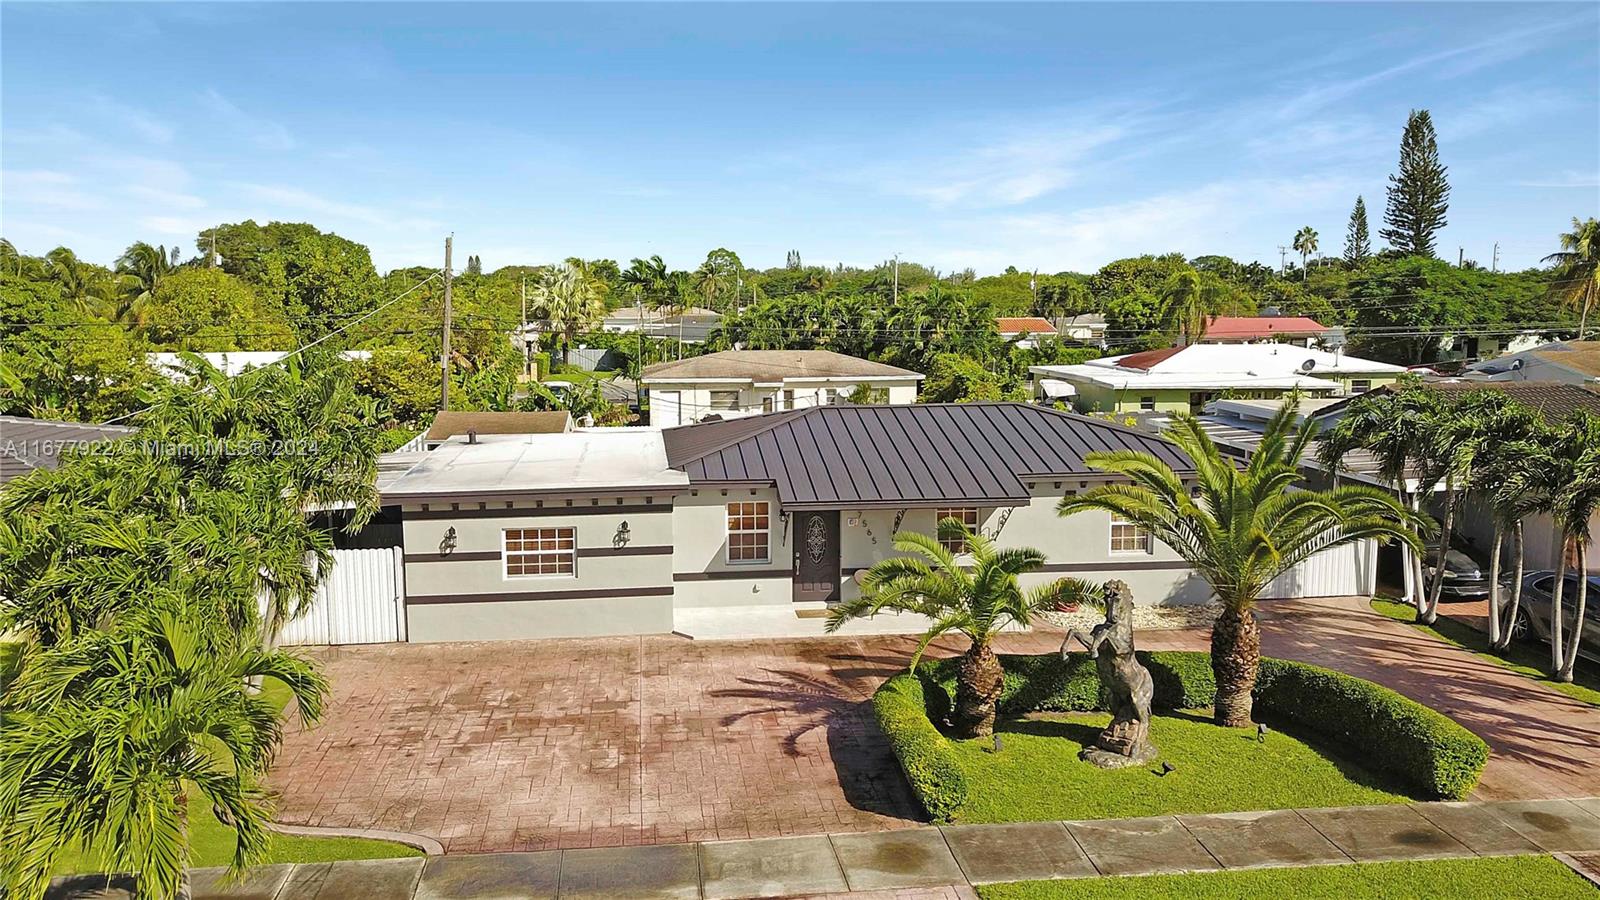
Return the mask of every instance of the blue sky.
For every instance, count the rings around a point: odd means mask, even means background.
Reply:
[[[66,244],[103,263],[134,239],[192,247],[201,226],[240,219],[309,221],[370,245],[378,267],[438,263],[443,235],[455,232],[458,259],[478,253],[487,268],[577,255],[623,259],[655,253],[684,268],[725,245],[754,267],[778,266],[792,247],[809,262],[872,264],[896,253],[940,268],[1086,270],[1134,252],[1220,253],[1274,263],[1300,225],[1316,227],[1324,253],[1338,254],[1354,197],[1365,194],[1376,231],[1407,110],[1431,109],[1454,190],[1441,253],[1488,261],[1498,240],[1502,267],[1533,266],[1574,216],[1600,215],[1600,5],[1530,4],[657,5],[277,4],[52,5],[4,3],[0,24],[0,230],[27,253]]]

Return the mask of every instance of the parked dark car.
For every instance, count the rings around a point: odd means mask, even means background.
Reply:
[[[1547,570],[1526,574],[1523,580],[1521,606],[1517,619],[1511,625],[1512,638],[1543,643],[1549,643],[1555,573]],[[1600,575],[1589,575],[1583,638],[1580,642],[1579,656],[1600,663],[1600,602]],[[1576,599],[1579,577],[1575,574],[1567,574],[1563,588],[1564,638],[1570,639],[1571,630],[1576,620]]]
[[[1465,547],[1458,545],[1452,547],[1444,557],[1445,572],[1441,593],[1441,600],[1460,601],[1486,599],[1491,591],[1487,565],[1471,556]],[[1439,554],[1439,544],[1436,538],[1427,548],[1425,569],[1428,580],[1431,585]]]

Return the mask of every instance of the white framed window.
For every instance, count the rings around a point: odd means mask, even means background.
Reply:
[[[770,561],[770,507],[768,501],[741,501],[727,503],[727,561],[731,563],[764,563]]]
[[[784,389],[782,392],[782,409],[787,410],[792,410],[796,408],[795,399],[795,393],[794,389]]]
[[[977,532],[979,523],[979,510],[975,508],[936,508],[935,513],[935,526],[948,518],[958,520],[971,531]],[[945,549],[954,554],[961,555],[971,551],[966,541],[958,539],[948,540],[940,537],[940,543]]]
[[[503,561],[505,578],[554,576],[575,577],[575,528],[568,526],[503,529]]]
[[[1156,408],[1156,401],[1154,396],[1144,396],[1140,398],[1140,409],[1143,411],[1154,411]]]
[[[1109,548],[1111,553],[1143,553],[1147,554],[1151,552],[1151,539],[1149,533],[1143,530],[1136,525],[1113,515],[1110,528],[1110,544]]]
[[[1355,379],[1351,381],[1351,389],[1352,393],[1364,393],[1371,390],[1372,385],[1370,379]]]
[[[711,390],[709,394],[709,408],[714,411],[733,411],[739,409],[740,392],[736,390]]]

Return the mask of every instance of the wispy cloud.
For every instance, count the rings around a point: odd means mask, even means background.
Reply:
[[[143,201],[166,207],[186,209],[197,209],[207,206],[205,199],[194,194],[171,190],[166,190],[142,184],[135,184],[125,189],[128,194]]]
[[[1513,182],[1520,187],[1543,188],[1595,188],[1600,187],[1600,172],[1584,172],[1576,170],[1568,170],[1547,177]]]
[[[213,88],[206,91],[202,96],[203,102],[226,126],[245,139],[265,150],[282,152],[294,149],[298,144],[288,129],[280,123],[252,115],[246,112]]]
[[[377,227],[400,230],[427,230],[441,227],[437,221],[413,217],[399,216],[391,211],[371,206],[338,201],[297,187],[248,183],[239,183],[235,186],[247,197],[255,201],[280,208],[329,216]]]
[[[86,211],[100,208],[104,205],[99,197],[83,188],[81,180],[74,175],[54,170],[31,169],[27,170],[5,170],[0,173],[0,185],[3,189],[6,203],[13,208],[17,206],[45,207],[57,211]]]
[[[89,105],[93,112],[148,142],[160,144],[169,144],[175,136],[175,129],[143,109],[113,100],[102,95],[92,95]]]
[[[1512,124],[1532,119],[1541,119],[1573,106],[1576,101],[1566,94],[1556,90],[1532,86],[1509,86],[1496,89],[1484,98],[1440,117],[1437,124],[1440,140],[1458,140],[1496,131]]]

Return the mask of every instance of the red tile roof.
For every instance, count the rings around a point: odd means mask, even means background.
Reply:
[[[1309,317],[1291,316],[1257,316],[1253,317],[1215,317],[1210,320],[1205,333],[1206,338],[1244,339],[1273,337],[1283,335],[1321,335],[1329,329]]]
[[[1170,347],[1133,353],[1125,356],[1118,360],[1117,365],[1128,368],[1147,370],[1181,352],[1186,348],[1180,347]]]
[[[1056,330],[1047,319],[1039,317],[1001,317],[996,319],[997,329],[1002,335],[1026,333],[1037,335],[1055,334]]]

